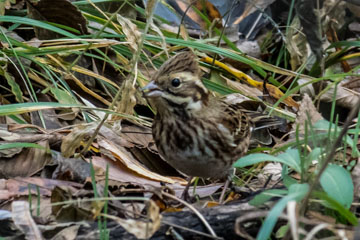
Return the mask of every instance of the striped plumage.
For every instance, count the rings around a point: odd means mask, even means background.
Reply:
[[[247,151],[250,141],[252,123],[247,114],[242,111],[239,105],[229,104],[211,95],[200,79],[200,69],[194,55],[190,52],[184,52],[178,54],[166,61],[154,76],[151,81],[144,89],[144,95],[151,100],[157,110],[152,129],[154,139],[160,154],[168,163],[178,170],[190,176],[220,178],[226,176],[232,164]]]

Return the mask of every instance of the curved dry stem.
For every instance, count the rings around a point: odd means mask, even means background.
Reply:
[[[217,238],[217,236],[216,234],[209,224],[200,212],[191,205],[185,201],[174,196],[170,194],[163,191],[162,190],[162,195],[163,195],[171,199],[179,202],[187,207],[192,211],[195,213],[195,214],[200,220],[208,230],[212,236]]]

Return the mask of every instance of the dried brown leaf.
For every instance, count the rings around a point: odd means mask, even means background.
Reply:
[[[133,171],[125,166],[119,164],[115,164],[112,159],[105,157],[98,157],[94,156],[92,159],[92,162],[95,167],[103,169],[103,171],[96,175],[97,180],[101,181],[105,179],[105,172],[107,164],[109,165],[109,179],[116,181],[118,185],[122,185],[130,183],[134,185],[143,187],[147,189],[154,187],[161,187],[161,182],[158,180],[153,180],[138,174]],[[169,178],[181,183],[186,185],[186,181],[182,179],[174,177],[169,177]],[[183,189],[183,186],[179,186],[179,188]]]
[[[35,195],[37,194],[37,190],[35,186],[39,186],[40,196],[51,196],[51,190],[57,186],[70,186],[79,188],[82,187],[82,184],[71,182],[42,178],[38,178],[34,177],[32,178],[19,178],[4,180],[6,179],[0,179],[0,200],[7,200],[12,197],[27,196],[29,195],[29,186],[31,187],[30,192]]]
[[[4,0],[0,2],[0,14],[2,17],[5,13],[5,9],[9,9],[11,8],[11,4],[15,4],[16,2],[16,0]]]
[[[141,32],[136,28],[138,27],[127,18],[121,16],[118,13],[117,18],[118,21],[122,27],[122,30],[124,34],[126,37],[127,42],[129,42],[130,49],[134,50],[133,51],[133,53],[137,51],[138,51],[138,45],[141,38]]]
[[[41,110],[41,116],[38,111],[34,111],[30,113],[31,119],[31,123],[34,125],[42,127],[48,129],[58,129],[64,127],[64,124],[60,123],[59,118],[57,114],[54,109],[43,109],[45,110]],[[52,102],[52,97],[51,99],[48,95],[42,94],[38,94],[38,101],[45,102]],[[66,113],[76,116],[71,109],[65,111],[68,112]],[[73,117],[71,120],[75,119]]]
[[[118,139],[120,138],[125,144],[121,144],[117,143],[118,145],[130,148],[135,146],[141,148],[147,148],[153,144],[154,142],[152,135],[152,132],[150,127],[143,126],[135,124],[130,124],[125,121],[123,121],[118,123],[119,127],[117,127],[122,129],[118,131],[113,128],[107,130],[111,131],[114,135],[116,135]],[[109,139],[109,134],[101,134],[108,139]],[[113,141],[113,138],[109,140]],[[113,133],[116,131],[116,134]]]
[[[305,35],[299,33],[298,30],[300,27],[300,21],[298,17],[296,17],[293,21],[287,32],[286,39],[287,39],[286,43],[286,47],[288,51],[290,54],[290,58],[291,70],[295,70],[305,62],[306,62],[309,57],[311,53],[311,50],[309,45],[306,40],[306,36],[303,36]]]
[[[130,233],[134,235],[139,239],[147,239],[151,237],[160,227],[161,223],[162,215],[160,215],[159,208],[155,203],[155,202],[151,200],[147,203],[149,203],[147,210],[148,214],[148,217],[150,221],[146,221],[131,219],[125,219],[114,217],[110,217],[114,220]]]
[[[135,95],[137,92],[135,88],[132,83],[131,79],[127,79],[123,84],[121,99],[119,103],[117,105],[116,111],[122,113],[130,115],[133,115],[134,113],[134,107],[136,104],[137,103]],[[119,117],[113,117],[113,120],[120,119]]]
[[[143,166],[134,158],[132,154],[123,147],[114,145],[114,144],[106,139],[99,139],[98,142],[101,152],[107,156],[111,159],[113,159],[114,163],[120,168],[126,168],[143,177],[148,178],[152,180],[159,181],[167,183],[171,183],[180,182],[179,179],[175,180],[171,178],[162,176],[156,173],[150,171]],[[184,180],[180,183],[187,183]]]
[[[68,157],[72,156],[79,147],[88,140],[94,132],[96,128],[98,123],[94,122],[92,123],[94,124],[84,125],[78,125],[74,128],[72,130],[65,138],[64,136],[61,146],[61,152],[63,156],[67,158]]]
[[[194,192],[194,187],[195,189],[195,193],[199,198],[203,198],[208,197],[215,193],[216,192],[222,187],[225,185],[222,183],[213,183],[215,184],[211,184],[204,186],[202,186],[190,187],[188,192],[191,197],[195,197]],[[176,196],[179,198],[182,196],[184,190],[184,186],[178,185],[179,184],[175,184],[171,187],[174,191]]]
[[[12,148],[4,149],[0,150],[0,159],[11,158],[15,156],[17,154],[19,154],[22,150],[23,152],[23,148],[19,148],[21,147],[17,148]],[[0,143],[0,146],[4,144],[7,144],[5,143]],[[1,135],[1,131],[0,133]]]
[[[252,87],[246,84],[240,83],[242,82],[233,81],[225,77],[227,85],[239,91],[243,97],[242,98],[245,96],[251,97],[255,99],[258,99],[258,97],[263,95],[263,93],[258,89],[254,87]],[[245,97],[247,101],[250,98]],[[232,95],[234,94],[229,94]]]
[[[346,6],[358,19],[360,16],[360,6],[355,4],[349,3],[349,2],[345,4],[348,6]]]
[[[52,212],[56,217],[57,221],[62,222],[89,220],[93,220],[93,209],[91,201],[78,201],[80,202],[65,204],[67,205],[52,205]],[[84,199],[88,198],[93,197],[93,191],[86,191],[82,189],[78,191],[78,190],[71,187],[55,187],[51,194],[51,203],[57,203],[66,201],[71,200],[75,198],[80,198]]]
[[[310,125],[312,125],[323,118],[319,112],[318,112],[313,103],[311,98],[306,94],[305,94],[300,105],[299,110],[297,114],[297,117],[293,125],[293,130],[295,131],[298,124],[299,126],[299,133],[304,134],[305,128],[305,124],[306,120],[308,123],[306,124]]]
[[[82,159],[80,158],[64,158],[60,153],[56,152],[54,152],[53,156],[55,157],[54,162],[58,165],[55,170],[52,174],[52,178],[61,180],[79,182],[77,183],[82,183],[86,181],[86,180],[90,175],[90,164]]]
[[[336,98],[336,104],[345,108],[351,109],[355,107],[358,102],[359,96],[360,98],[360,93],[342,86],[337,86],[335,100]],[[321,94],[320,100],[327,102],[332,102],[334,97],[335,92],[335,88],[333,85],[331,88],[326,91],[322,96]]]
[[[27,4],[30,17],[37,20],[43,20],[67,26],[79,31],[79,35],[87,33],[87,23],[86,19],[78,9],[78,8],[69,1],[65,0],[42,0],[35,4]],[[43,28],[34,27],[36,35],[38,39],[55,39],[63,36]]]
[[[78,231],[80,227],[80,225],[75,225],[66,228],[57,233],[51,240],[75,240],[78,234]]]
[[[38,227],[32,217],[30,213],[29,203],[25,201],[14,201],[12,204],[12,218],[16,226],[25,234],[25,238],[29,240],[39,240],[43,239],[43,237]]]
[[[13,159],[5,158],[0,158],[0,176],[3,178],[20,177],[24,177],[31,176],[41,170],[47,164],[52,160],[51,155],[49,149],[48,141],[43,141],[36,143],[44,148],[29,148],[23,149],[21,153],[17,154]]]

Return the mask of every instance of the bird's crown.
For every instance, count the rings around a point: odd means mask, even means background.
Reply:
[[[156,102],[167,105],[171,107],[183,108],[189,110],[200,110],[202,104],[207,104],[209,92],[203,84],[200,77],[201,71],[198,63],[195,58],[195,55],[191,52],[182,52],[172,57],[165,62],[154,76],[149,84],[143,89],[145,97],[156,98],[155,105]]]

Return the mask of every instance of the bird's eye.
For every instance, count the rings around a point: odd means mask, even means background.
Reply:
[[[172,79],[171,83],[173,87],[179,87],[181,83],[181,82],[179,78],[176,78]]]

